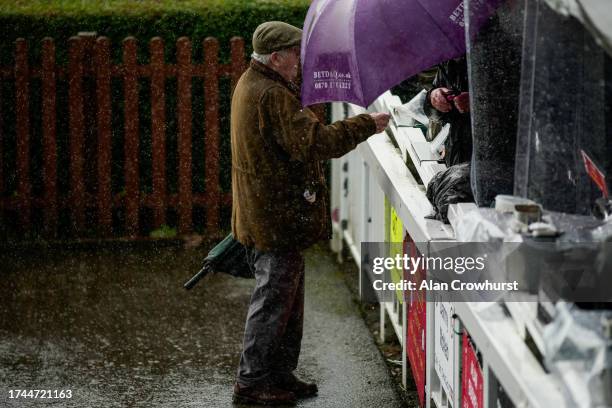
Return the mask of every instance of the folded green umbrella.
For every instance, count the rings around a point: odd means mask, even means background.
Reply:
[[[188,281],[184,285],[185,289],[190,289],[209,273],[226,273],[236,277],[247,278],[255,278],[250,268],[246,259],[246,249],[241,243],[234,239],[231,233],[220,242],[213,248],[212,248],[203,262],[203,267]]]

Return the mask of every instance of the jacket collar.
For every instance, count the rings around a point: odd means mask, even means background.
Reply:
[[[265,65],[255,60],[251,60],[250,65],[251,69],[255,70],[256,72],[260,73],[268,78],[280,83],[290,90],[294,94],[299,98],[300,94],[300,88],[294,83],[286,80],[278,73],[272,69]]]

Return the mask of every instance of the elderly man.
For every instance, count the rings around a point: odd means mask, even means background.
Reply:
[[[247,259],[256,279],[246,321],[243,347],[234,392],[234,401],[239,403],[274,404],[292,404],[297,399],[317,394],[317,386],[300,381],[293,373],[297,366],[302,338],[304,294],[304,260],[301,252],[321,239],[329,239],[330,223],[327,204],[328,192],[321,161],[344,155],[370,136],[383,130],[387,126],[389,115],[382,113],[363,114],[327,126],[320,122],[310,109],[301,106],[297,82],[299,74],[301,30],[284,22],[266,22],[257,27],[253,35],[253,58],[249,67],[237,83],[232,99],[231,112],[232,182],[233,196],[232,228],[234,235],[247,249]]]

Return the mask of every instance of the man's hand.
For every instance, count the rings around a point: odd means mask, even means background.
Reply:
[[[452,108],[451,102],[448,101],[447,96],[453,93],[450,89],[442,87],[443,88],[437,88],[433,90],[430,94],[430,101],[432,106],[437,110],[444,113],[449,112]]]
[[[388,124],[390,117],[390,115],[386,113],[374,112],[375,113],[370,113],[370,115],[374,120],[376,124],[376,133],[380,133],[380,132],[384,131]]]
[[[469,93],[467,92],[462,92],[453,99],[452,101],[455,106],[460,113],[465,113],[470,111]]]

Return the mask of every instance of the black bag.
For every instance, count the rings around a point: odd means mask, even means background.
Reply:
[[[435,218],[448,224],[447,212],[450,204],[462,202],[474,202],[470,182],[470,163],[464,163],[458,165],[452,166],[434,176],[428,184],[426,195],[429,200],[433,205],[435,212],[430,218]]]
[[[190,289],[197,284],[197,282],[210,273],[225,273],[235,277],[248,278],[254,278],[254,274],[252,273],[246,258],[246,249],[241,243],[234,239],[234,235],[230,233],[209,252],[203,262],[203,266],[199,272],[194,275],[191,279],[184,284],[185,289]]]

